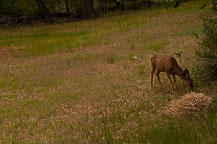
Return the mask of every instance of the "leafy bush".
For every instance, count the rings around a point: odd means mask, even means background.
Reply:
[[[203,27],[204,27],[202,38],[201,46],[199,50],[196,51],[196,53],[199,57],[200,64],[197,68],[197,69],[204,80],[213,81],[213,80],[217,80],[217,18],[205,18]]]
[[[23,15],[27,16],[32,15],[36,13],[38,9],[36,4],[35,1],[31,0],[0,0],[0,13],[7,14]]]
[[[212,0],[213,8],[214,11],[216,11],[217,9],[216,10],[217,0]]]

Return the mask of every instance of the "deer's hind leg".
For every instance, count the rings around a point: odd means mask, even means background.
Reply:
[[[152,66],[151,79],[151,87],[153,87],[153,77],[154,73],[156,70],[155,66]]]

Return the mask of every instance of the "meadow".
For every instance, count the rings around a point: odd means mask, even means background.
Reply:
[[[180,5],[177,9],[171,8],[167,10],[163,8],[156,8],[118,13],[112,13],[99,19],[80,21],[71,23],[45,24],[36,24],[32,26],[18,26],[0,30],[0,143],[4,144],[11,143],[83,143],[182,143],[217,143],[217,82],[207,84],[194,76],[194,68],[198,63],[195,51],[199,47],[200,40],[196,38],[203,30],[202,16],[214,14],[209,7],[199,10],[204,0],[189,1]],[[187,67],[190,71],[191,75],[194,80],[195,90],[213,98],[213,104],[206,110],[193,115],[187,115],[179,118],[166,115],[161,112],[172,100],[178,99],[189,91],[183,82],[178,78],[179,91],[174,94],[166,93],[169,88],[169,84],[165,74],[161,73],[162,88],[154,78],[154,89],[150,85],[150,77],[151,69],[150,58],[155,53],[164,53],[176,57],[175,52],[183,51],[180,65],[183,69]]]

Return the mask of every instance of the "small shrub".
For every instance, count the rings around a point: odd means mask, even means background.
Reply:
[[[125,70],[127,68],[127,64],[125,63],[121,65],[124,67]]]
[[[129,60],[132,61],[136,60],[137,58],[138,57],[134,54],[129,54],[128,57]]]
[[[201,10],[207,6],[207,3],[203,3],[201,4],[199,9]]]
[[[109,64],[113,64],[114,62],[114,58],[113,57],[109,57],[108,59],[107,57],[107,61]]]
[[[172,1],[166,1],[168,2],[164,1],[163,2],[162,6],[163,4],[163,8],[164,6],[166,9],[171,8],[177,8],[180,4],[182,1],[183,0],[174,0]]]
[[[130,45],[130,49],[135,49],[135,45],[133,43]]]
[[[216,6],[217,4],[217,0],[212,0],[213,8],[214,12],[215,11],[217,10]]]
[[[147,50],[152,50],[156,51],[160,49],[162,45],[163,46],[165,43],[163,41],[159,41],[147,47],[144,48]]]

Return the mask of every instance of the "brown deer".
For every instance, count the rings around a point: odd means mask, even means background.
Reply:
[[[191,90],[193,90],[193,81],[190,77],[189,72],[186,68],[183,72],[182,70],[178,64],[175,58],[174,57],[163,54],[154,54],[151,59],[152,70],[151,75],[151,85],[153,88],[153,75],[157,69],[156,75],[161,86],[161,83],[159,75],[162,72],[166,72],[166,74],[170,83],[171,89],[172,89],[172,93],[174,93],[174,90],[173,83],[170,76],[171,74],[173,77],[173,78],[177,91],[178,89],[176,84],[176,80],[175,75],[177,75],[186,83],[187,87]]]

